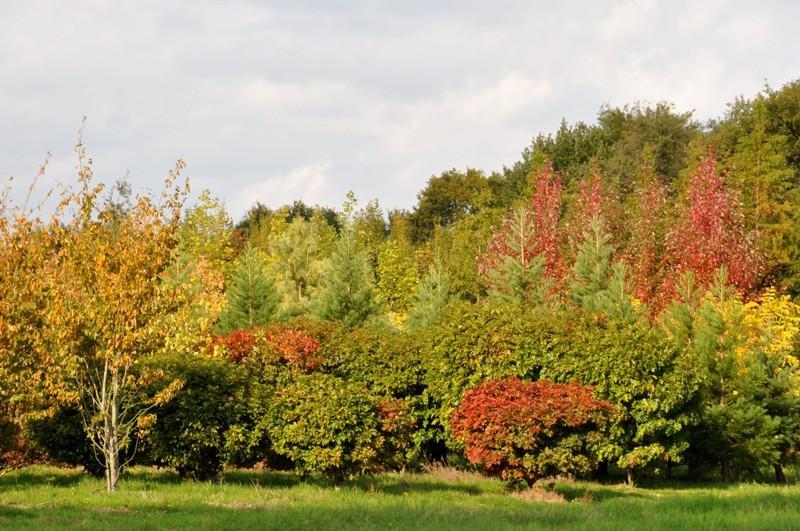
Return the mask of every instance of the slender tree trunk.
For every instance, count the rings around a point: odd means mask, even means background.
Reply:
[[[104,432],[103,451],[106,470],[107,488],[108,492],[116,491],[119,479],[121,465],[119,451],[119,376],[116,372],[112,372],[109,385],[108,374],[104,375],[103,390],[102,412],[104,419]],[[106,372],[109,366],[106,365]]]
[[[721,475],[722,481],[727,483],[731,481],[730,461],[727,455],[722,457],[721,462]]]
[[[631,487],[635,487],[636,485],[635,471],[634,471],[633,467],[627,467],[626,470],[627,481],[627,485]]]
[[[779,462],[773,465],[775,473],[776,482],[783,485],[787,484],[787,480],[784,473],[782,466]]]

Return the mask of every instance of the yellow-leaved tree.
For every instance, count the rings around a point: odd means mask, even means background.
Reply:
[[[141,196],[126,210],[112,208],[101,200],[102,185],[94,183],[90,160],[79,142],[76,150],[78,154],[78,185],[76,190],[65,192],[52,221],[44,229],[52,251],[47,257],[42,272],[45,283],[40,314],[37,321],[39,341],[33,347],[39,360],[51,360],[46,379],[62,391],[62,400],[75,399],[80,403],[86,431],[105,470],[108,491],[116,490],[122,469],[134,453],[139,432],[153,421],[149,410],[169,399],[181,386],[181,381],[165,382],[161,373],[143,370],[141,361],[160,350],[166,341],[163,320],[177,310],[174,290],[163,290],[163,280],[173,259],[181,208],[189,187],[175,184],[185,163],[179,161],[170,173],[160,198]],[[160,379],[160,391],[154,394],[148,392]]]

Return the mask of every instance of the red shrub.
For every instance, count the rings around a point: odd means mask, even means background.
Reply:
[[[598,429],[607,423],[613,410],[613,405],[593,398],[591,388],[577,384],[555,384],[547,381],[525,382],[514,378],[506,380],[496,380],[483,383],[467,392],[460,408],[453,413],[450,427],[456,439],[465,444],[466,456],[469,461],[482,467],[486,473],[512,481],[523,480],[531,484],[539,478],[554,475],[571,475],[590,472],[595,463],[592,448],[601,442],[602,436]]]
[[[256,338],[250,331],[244,330],[235,330],[226,336],[215,338],[209,348],[213,352],[216,347],[221,346],[225,354],[234,362],[239,362],[253,354],[256,344]]]
[[[301,331],[289,329],[273,333],[268,333],[266,337],[269,344],[277,350],[282,360],[289,365],[306,370],[313,370],[319,367],[324,361],[322,357],[316,353],[320,346],[320,342],[315,338]]]

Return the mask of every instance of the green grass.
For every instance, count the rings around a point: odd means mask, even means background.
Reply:
[[[695,484],[674,482],[631,489],[620,484],[560,483],[554,487],[566,500],[561,503],[536,502],[507,492],[502,483],[472,474],[443,469],[431,474],[390,474],[348,483],[337,491],[321,478],[302,482],[290,474],[246,471],[228,473],[221,483],[195,483],[179,480],[174,474],[143,468],[134,469],[125,475],[118,493],[105,494],[103,482],[85,477],[80,472],[49,467],[32,467],[0,477],[0,529],[61,529],[65,528],[104,529],[353,529],[497,529],[520,528],[545,529],[683,529],[800,529],[800,486]]]

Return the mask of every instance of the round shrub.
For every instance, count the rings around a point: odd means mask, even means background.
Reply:
[[[547,381],[525,382],[515,378],[486,382],[468,391],[461,405],[452,415],[451,429],[455,438],[465,445],[466,457],[471,463],[481,466],[487,474],[513,481],[523,480],[530,484],[543,477],[559,475],[578,475],[590,472],[596,464],[593,449],[603,437],[598,429],[607,424],[614,407],[593,397],[591,388],[574,384],[555,384]]]
[[[182,476],[200,480],[211,479],[219,473],[225,460],[229,438],[232,434],[249,430],[249,419],[244,394],[249,382],[245,371],[241,366],[222,359],[191,355],[177,355],[156,360],[157,365],[171,380],[177,378],[184,383],[172,400],[154,410],[157,419],[144,438],[144,449],[149,460],[154,464],[175,468]]]
[[[338,484],[345,478],[381,470],[387,467],[394,450],[409,444],[407,432],[409,422],[405,420],[407,413],[398,408],[398,403],[388,403],[370,393],[363,384],[344,380],[328,374],[316,373],[298,375],[291,384],[277,390],[269,419],[269,435],[276,452],[291,459],[301,472],[320,472]]]

